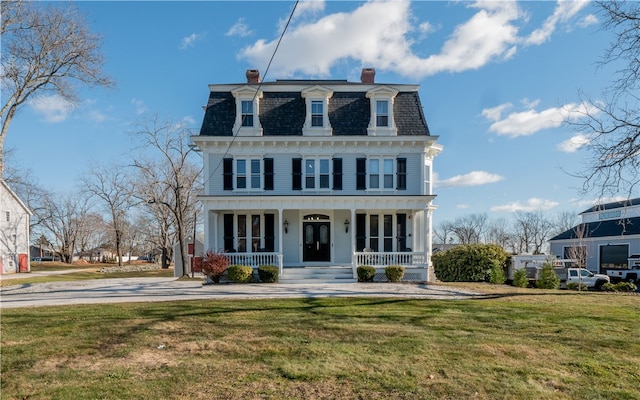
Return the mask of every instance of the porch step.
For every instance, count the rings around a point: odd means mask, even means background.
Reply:
[[[285,267],[282,275],[279,280],[282,283],[352,283],[358,281],[353,277],[352,268],[349,266],[334,266],[330,267]]]

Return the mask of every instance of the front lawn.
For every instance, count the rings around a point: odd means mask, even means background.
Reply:
[[[57,399],[99,398],[110,399],[483,399],[640,399],[640,296],[627,294],[587,293],[504,288],[490,292],[486,299],[458,301],[394,299],[350,299],[346,298],[167,302],[10,309],[2,311],[2,398]]]

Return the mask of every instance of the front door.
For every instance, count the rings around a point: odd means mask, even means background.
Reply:
[[[315,262],[330,261],[330,223],[327,221],[320,222],[303,222],[303,240],[304,244],[303,257],[303,261],[308,262]]]

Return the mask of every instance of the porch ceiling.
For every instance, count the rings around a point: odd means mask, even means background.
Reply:
[[[306,196],[199,196],[198,198],[207,210],[227,210],[231,209],[238,210],[271,209],[328,209],[387,209],[391,210],[404,209],[423,210],[430,207],[435,195],[424,195],[408,196],[386,195],[348,196],[321,195],[313,196]]]

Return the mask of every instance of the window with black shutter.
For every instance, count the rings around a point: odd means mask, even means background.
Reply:
[[[233,190],[233,158],[223,158],[223,190]]]
[[[292,161],[292,190],[302,190],[302,158],[293,158]]]
[[[264,190],[274,190],[274,162],[273,158],[264,158]]]
[[[275,215],[273,214],[264,214],[264,226],[265,230],[264,247],[265,251],[270,252],[275,252],[275,246]]]
[[[333,161],[333,190],[342,190],[342,176],[343,172],[342,167],[342,159],[340,158],[335,158],[331,161]]]
[[[361,252],[366,246],[366,214],[356,214],[356,251]]]
[[[234,219],[234,214],[224,214],[223,220],[224,238],[224,252],[235,252],[234,245],[234,235],[233,237],[234,231],[233,227]]]
[[[406,190],[407,178],[407,173],[406,158],[397,158],[397,190]]]
[[[358,158],[356,161],[356,190],[366,190],[366,158]]]

